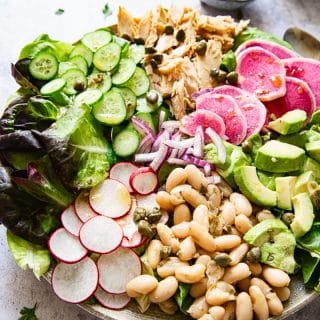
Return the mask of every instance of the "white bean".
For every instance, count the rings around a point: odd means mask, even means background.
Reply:
[[[209,314],[205,314],[198,319],[199,320],[214,320],[216,319],[212,319],[214,318]]]
[[[271,213],[271,211],[269,210],[264,210],[266,209],[259,211],[256,215],[257,220],[260,222],[267,219],[272,219],[276,217]]]
[[[247,216],[243,214],[240,214],[236,216],[235,221],[235,226],[238,231],[243,234],[245,234],[248,230],[252,228],[253,225],[251,221]]]
[[[203,279],[196,283],[192,284],[190,291],[190,295],[194,298],[197,298],[202,296],[205,295],[205,294],[207,290],[207,282],[208,282],[207,278],[203,278]]]
[[[172,252],[175,253],[178,251],[180,243],[179,242],[179,241],[174,235],[172,231],[167,225],[160,223],[158,223],[157,226],[157,231],[160,239],[163,244],[167,246],[171,246]]]
[[[161,303],[158,303],[160,309],[165,313],[170,315],[174,315],[176,312],[178,308],[176,303],[172,298],[170,299],[165,301]]]
[[[273,289],[278,296],[281,301],[284,302],[288,300],[290,296],[290,292],[291,293],[289,288],[287,287],[278,288],[274,287]]]
[[[199,282],[199,281],[205,277],[205,272],[206,268],[204,265],[200,264],[195,264],[191,266],[181,266],[176,269],[175,272],[176,279],[180,282],[186,283],[190,283],[190,284]]]
[[[269,311],[267,302],[265,297],[263,293],[259,287],[257,286],[252,286],[249,288],[249,292],[251,299],[252,303],[254,312],[258,320],[267,320],[269,315]]]
[[[233,225],[235,220],[236,215],[236,211],[235,207],[229,200],[225,200],[219,208],[221,212],[220,215],[221,216],[223,220],[225,225]]]
[[[249,320],[253,319],[253,308],[252,304],[251,299],[248,293],[244,292],[242,292],[237,296],[236,301],[236,319],[239,320]]]
[[[224,272],[223,280],[227,282],[232,284],[244,279],[250,276],[251,273],[247,264],[243,263],[240,263],[232,267],[226,269],[225,274]]]
[[[172,276],[166,278],[159,282],[157,288],[153,291],[150,293],[149,297],[151,302],[156,303],[160,303],[165,301],[171,298],[175,293],[178,287],[178,282],[176,278]]]
[[[230,250],[240,245],[241,241],[241,237],[240,237],[236,235],[223,235],[215,238],[214,240],[216,247],[216,251],[221,251]]]
[[[263,280],[259,278],[255,277],[253,278],[252,278],[250,282],[251,286],[258,286],[265,296],[272,291],[270,286]]]
[[[194,165],[188,165],[185,167],[185,171],[187,174],[187,180],[190,185],[195,189],[199,191],[203,189],[207,189],[208,185],[208,182],[203,173]]]
[[[166,182],[166,191],[169,192],[175,187],[178,185],[183,184],[187,181],[187,174],[185,170],[181,168],[177,168],[173,170],[169,175]]]
[[[131,297],[138,297],[142,295],[146,295],[148,294],[157,288],[158,284],[158,282],[156,278],[150,275],[141,275],[136,277],[129,282],[128,283],[126,288],[127,294]]]
[[[164,191],[159,191],[156,195],[156,201],[163,210],[169,211],[173,210],[173,206],[170,201],[170,194],[168,192]]]
[[[257,277],[261,275],[262,271],[262,267],[260,263],[251,263],[247,262],[248,265],[251,272],[254,277]]]
[[[209,312],[213,319],[214,320],[223,320],[224,315],[225,313],[225,309],[223,307],[219,306],[214,306],[210,308],[209,307]]]
[[[190,229],[189,227],[189,223],[187,222],[181,222],[181,223],[174,225],[171,229],[175,237],[181,239],[185,238],[189,236]]]
[[[188,312],[192,318],[197,319],[201,318],[203,315],[207,314],[209,307],[204,296],[198,298],[196,298],[189,308],[188,311]]]
[[[213,184],[209,184],[208,186],[208,190],[207,194],[208,198],[209,206],[211,210],[214,209],[218,208],[220,206],[222,197],[220,190],[217,186]]]
[[[196,207],[193,213],[193,220],[197,222],[205,228],[208,233],[209,229],[209,210],[207,206],[203,205],[198,205],[200,206]]]
[[[165,278],[170,276],[174,276],[175,275],[175,271],[178,267],[183,266],[188,266],[190,265],[186,262],[182,262],[179,258],[175,257],[170,257],[166,260],[161,261],[157,268],[157,272],[158,274],[161,278]]]
[[[225,181],[226,180],[221,179],[221,182],[216,185],[219,187],[219,188],[224,198],[229,198],[233,191],[229,184]]]
[[[186,238],[180,243],[180,247],[178,253],[177,251],[177,256],[179,257],[181,261],[188,261],[192,259],[196,253],[197,251],[195,244],[192,237],[190,236]]]
[[[200,255],[197,259],[195,263],[198,264],[200,263],[203,264],[206,268],[208,264],[211,260],[211,257],[209,255],[203,254],[205,255]]]
[[[191,213],[189,207],[185,204],[180,204],[180,205],[175,207],[174,210],[173,217],[174,225],[177,225],[183,222],[188,222],[192,220]]]
[[[196,190],[192,188],[188,188],[190,189],[184,189],[181,193],[184,199],[194,208],[195,208],[201,204],[207,205],[207,201],[205,197]]]
[[[269,311],[270,314],[275,316],[280,315],[283,313],[284,308],[281,301],[275,292],[271,292],[266,295]]]
[[[237,264],[242,261],[242,260],[248,252],[249,248],[248,244],[244,243],[243,243],[238,246],[238,247],[234,249],[229,253],[229,257],[231,258],[231,262],[228,264],[231,266],[233,266]]]
[[[290,282],[290,278],[287,273],[279,269],[270,267],[264,267],[263,270],[262,274],[265,279],[271,286],[276,287],[284,287],[288,286]]]
[[[177,194],[170,194],[169,198],[172,205],[174,207],[179,205],[185,203],[185,201],[181,194],[181,193]]]
[[[230,200],[233,205],[235,206],[236,212],[237,215],[242,214],[243,214],[249,217],[252,213],[253,209],[252,210],[252,206],[248,199],[242,194],[235,192],[233,192],[230,196]]]
[[[229,293],[213,287],[214,288],[209,289],[206,294],[206,299],[207,303],[213,306],[220,306],[225,303],[229,301],[235,300],[235,296]]]
[[[161,256],[160,252],[161,252],[162,245],[161,241],[157,240],[152,240],[149,245],[147,249],[147,258],[148,262],[152,269],[156,269],[161,260]]]
[[[205,250],[209,252],[214,252],[216,248],[215,240],[214,239],[200,224],[195,221],[191,221],[189,224],[190,230],[190,234],[197,245],[198,245]]]

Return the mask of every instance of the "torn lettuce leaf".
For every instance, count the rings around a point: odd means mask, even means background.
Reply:
[[[184,314],[188,314],[187,311],[191,305],[193,301],[193,299],[189,294],[190,288],[191,290],[191,284],[179,283],[178,289],[174,297],[175,300],[179,307],[180,311],[184,313]]]

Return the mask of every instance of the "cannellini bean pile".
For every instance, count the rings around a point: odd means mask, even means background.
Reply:
[[[269,315],[280,315],[284,310],[282,302],[288,300],[291,292],[288,287],[290,280],[289,276],[282,270],[263,265],[258,262],[248,262],[248,253],[251,249],[248,244],[243,241],[243,236],[252,226],[265,219],[275,218],[269,210],[263,210],[254,214],[252,205],[244,195],[235,192],[223,181],[217,185],[209,184],[202,172],[193,165],[187,165],[185,169],[179,168],[172,171],[167,180],[165,191],[158,192],[156,199],[161,208],[173,214],[173,227],[161,223],[157,224],[157,231],[158,237],[150,242],[147,249],[147,256],[148,262],[152,268],[162,280],[149,275],[140,275],[128,283],[127,288],[128,295],[135,298],[147,294],[152,302],[158,304],[162,311],[173,315],[177,309],[173,297],[177,290],[179,283],[191,284],[190,295],[195,299],[188,311],[192,318],[204,320],[219,320],[226,319],[249,320],[255,318],[261,320],[268,319]],[[166,259],[162,259],[162,251],[163,247],[169,247],[171,254]]]

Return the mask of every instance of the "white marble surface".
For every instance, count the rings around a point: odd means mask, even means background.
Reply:
[[[57,0],[53,1],[37,0],[0,0],[0,106],[2,106],[7,97],[16,87],[14,82],[10,75],[9,69],[10,63],[15,61],[21,47],[41,33],[48,33],[54,38],[72,41],[80,37],[83,33],[111,22],[113,17],[103,18],[102,9],[107,0]],[[39,282],[30,271],[25,272],[19,269],[15,264],[8,251],[5,239],[5,230],[0,225],[0,320],[15,320],[19,318],[19,310],[23,307],[38,304],[37,316],[41,320],[91,320],[95,319],[75,306],[62,302],[53,294],[49,285],[44,281]],[[320,27],[319,23],[320,11],[320,2],[316,0],[281,0],[277,1],[265,0],[256,0],[243,11],[245,18],[250,18],[252,23],[281,37],[288,26],[299,26],[320,37]],[[144,1],[140,0],[120,0],[116,1],[108,1],[114,12],[119,4],[127,5],[135,14],[139,14],[158,3],[168,6],[172,1],[164,0],[160,1],[152,0]],[[290,317],[290,320],[313,320],[320,319],[320,297],[294,316]],[[190,5],[211,13],[217,13],[206,6],[202,6],[198,0],[183,0],[183,4]],[[55,15],[55,11],[59,8],[63,8],[66,12],[60,16]]]

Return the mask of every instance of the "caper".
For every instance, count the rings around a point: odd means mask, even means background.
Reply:
[[[227,81],[232,85],[236,85],[238,82],[238,73],[234,71],[233,71],[229,73],[228,73],[226,77]]]
[[[245,140],[242,144],[242,149],[244,153],[251,153],[253,148],[253,145],[251,141]]]
[[[162,249],[161,247],[160,253],[161,259],[166,259],[170,256],[171,252],[171,247],[169,246],[162,246]]]
[[[159,222],[160,218],[161,220],[162,214],[162,213],[159,208],[154,208],[154,209],[149,212],[148,211],[147,218],[148,222],[151,223],[155,223]]]
[[[177,41],[182,42],[185,40],[186,35],[184,30],[183,29],[179,29],[176,35],[176,37]]]
[[[146,209],[141,207],[137,207],[134,212],[133,217],[134,222],[136,222],[136,223],[140,221],[141,220],[145,219],[145,218],[147,214],[147,213]]]
[[[198,55],[203,56],[205,53],[207,49],[207,44],[205,40],[202,40],[196,44],[195,50]]]
[[[310,198],[314,207],[316,210],[320,210],[320,188],[315,189],[310,195]]]
[[[293,213],[289,212],[287,212],[282,215],[282,219],[285,224],[289,226],[293,221],[294,217],[295,217]]]
[[[227,76],[227,72],[223,71],[224,70],[219,70],[219,72],[217,78],[216,78],[219,83],[220,81],[220,83],[225,81]]]
[[[143,38],[139,37],[140,38],[136,38],[135,37],[134,42],[139,45],[144,45],[145,44],[145,40]]]
[[[157,69],[158,67],[158,63],[155,61],[157,60],[151,59],[150,64],[151,65],[153,69]]]
[[[145,51],[147,54],[151,54],[156,53],[156,49],[153,47],[147,47],[146,46]]]
[[[77,91],[83,91],[85,89],[85,85],[83,81],[79,80],[77,80],[74,84],[73,88]]]
[[[149,238],[152,238],[155,234],[155,233],[148,221],[144,220],[140,220],[138,223],[138,229],[139,233]]]
[[[201,36],[197,35],[195,39],[196,39],[196,43],[197,42],[204,40],[206,40]]]
[[[214,258],[214,260],[218,266],[225,267],[227,267],[231,261],[231,259],[228,254],[224,253],[219,253],[221,254],[217,254]]]
[[[155,54],[154,53],[153,58],[159,65],[163,60],[163,55],[161,54]]]
[[[256,247],[255,247],[250,250],[249,251],[246,256],[247,261],[251,263],[258,263],[260,259],[261,253],[260,248]]]
[[[212,78],[216,78],[219,74],[219,69],[215,68],[214,68],[210,70],[210,75]]]
[[[121,37],[126,40],[130,41],[131,42],[132,41],[131,37],[127,34],[123,34]]]
[[[164,31],[167,35],[172,35],[174,32],[174,28],[170,25],[166,25]]]

